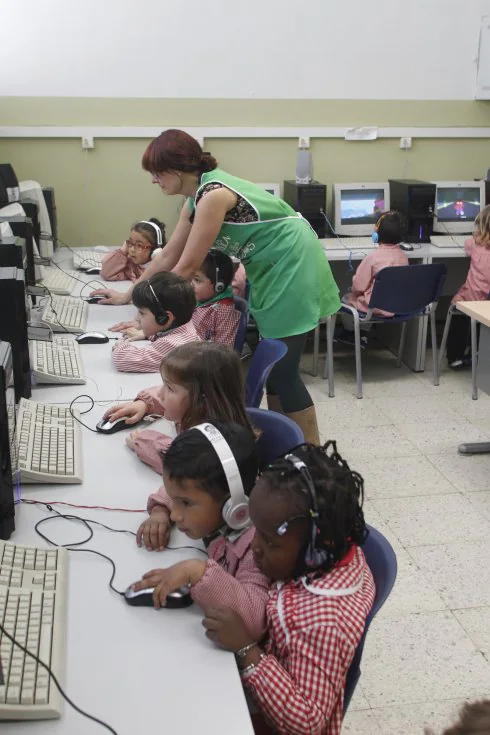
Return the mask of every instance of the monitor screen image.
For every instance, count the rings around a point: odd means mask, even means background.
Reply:
[[[441,222],[447,222],[474,221],[480,211],[481,207],[480,195],[481,191],[479,186],[474,187],[456,188],[438,186],[436,198],[436,216]]]
[[[340,202],[340,217],[342,225],[361,225],[365,224],[370,225],[374,225],[379,214],[385,210],[385,193],[383,189],[357,189],[347,190],[341,191]]]

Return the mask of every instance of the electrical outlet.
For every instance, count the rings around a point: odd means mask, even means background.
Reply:
[[[412,148],[412,138],[410,137],[401,137],[400,140],[400,148],[404,150],[408,150]]]
[[[93,136],[83,136],[82,139],[82,150],[86,150],[93,149],[94,147],[94,140]]]
[[[298,139],[298,148],[303,149],[309,149],[310,145],[310,137],[306,136],[300,136]]]

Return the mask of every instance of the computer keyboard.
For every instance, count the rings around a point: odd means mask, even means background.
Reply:
[[[431,236],[431,244],[436,247],[443,248],[463,248],[466,241],[471,235],[437,235]]]
[[[82,365],[79,346],[73,339],[65,338],[59,338],[52,342],[33,340],[29,341],[32,372],[37,383],[42,384],[48,383],[61,384],[85,384],[86,380]]]
[[[68,552],[62,548],[51,548],[43,549],[0,541],[0,623],[11,636],[50,668],[63,687],[65,675],[68,571]],[[63,699],[48,672],[0,631],[0,655],[4,683],[0,685],[0,720],[32,720],[60,718],[63,710]]]
[[[38,284],[44,286],[50,291],[55,294],[64,295],[71,295],[74,291],[77,284],[80,280],[80,276],[78,272],[73,270],[62,271],[55,267],[53,268],[42,267],[41,272],[41,279]]]
[[[80,270],[86,270],[90,268],[96,268],[100,270],[103,258],[108,253],[103,253],[88,249],[83,249],[79,248],[73,252],[73,261],[74,267]]]
[[[345,237],[340,239],[341,240],[345,249],[350,250],[356,250],[360,249],[364,250],[369,249],[373,249],[378,246],[373,242],[372,237]]]
[[[88,304],[80,298],[76,298],[53,296],[47,302],[43,310],[41,318],[42,322],[49,325],[54,332],[63,332],[65,331],[76,334],[85,332],[88,318]]]
[[[73,418],[68,407],[47,404],[21,398],[19,405],[16,426],[20,483],[62,483],[79,484],[83,482],[81,425]],[[79,417],[79,412],[72,408],[74,416]]]

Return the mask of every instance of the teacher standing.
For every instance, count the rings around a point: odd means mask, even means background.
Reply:
[[[218,168],[214,157],[204,152],[196,140],[183,131],[170,129],[151,141],[143,156],[142,165],[152,175],[152,179],[167,195],[183,195],[187,197],[176,227],[165,248],[152,260],[139,280],[144,280],[161,271],[172,271],[190,280],[212,247],[237,258],[243,263],[250,286],[250,308],[262,337],[281,339],[288,347],[288,353],[271,371],[267,384],[267,399],[269,408],[284,412],[302,428],[306,441],[319,444],[319,436],[314,404],[300,376],[300,360],[308,334],[318,323],[319,319],[337,311],[340,306],[338,289],[316,234],[305,219],[282,200],[248,181],[240,179]],[[130,302],[132,289],[124,294],[105,289],[94,292],[107,297],[99,303],[118,304]]]

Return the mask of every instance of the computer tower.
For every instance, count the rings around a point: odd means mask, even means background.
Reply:
[[[32,232],[36,242],[39,245],[41,237],[41,229],[39,215],[39,208],[37,202],[31,199],[25,199],[20,202],[20,204],[24,210],[26,216],[31,220]],[[24,231],[26,227],[17,225],[15,230],[11,223],[11,226],[13,233],[22,237],[25,237]]]
[[[51,227],[53,242],[53,249],[56,250],[58,246],[57,213],[54,189],[53,187],[43,187],[42,191],[46,204]]]
[[[11,203],[18,202],[20,198],[19,182],[12,166],[10,163],[0,164],[0,180],[2,183],[7,195],[7,201],[4,203]]]
[[[34,243],[33,238],[32,227],[28,218],[17,216],[13,216],[7,220],[12,230],[14,230],[14,224],[17,233],[23,233],[22,236],[3,238],[0,242],[0,267],[13,266],[24,269],[25,273],[25,281],[27,285],[35,285]]]
[[[16,416],[11,346],[5,342],[0,342],[0,539],[8,540],[15,528],[15,501],[14,494],[18,470],[15,425]]]
[[[407,229],[404,240],[409,243],[429,243],[432,232],[436,192],[436,185],[431,183],[417,180],[390,180],[390,203],[391,209],[396,210],[405,217]]]
[[[23,397],[28,399],[31,395],[31,373],[29,353],[29,346],[27,332],[27,313],[24,274],[22,269],[7,267],[0,267],[0,340],[11,343],[13,358],[13,365],[16,401]]]
[[[319,238],[325,238],[326,234],[326,221],[320,211],[326,212],[327,186],[317,181],[313,181],[307,184],[300,184],[292,180],[284,180],[283,196],[284,200],[296,211],[302,214],[304,218],[308,221],[317,234]]]

